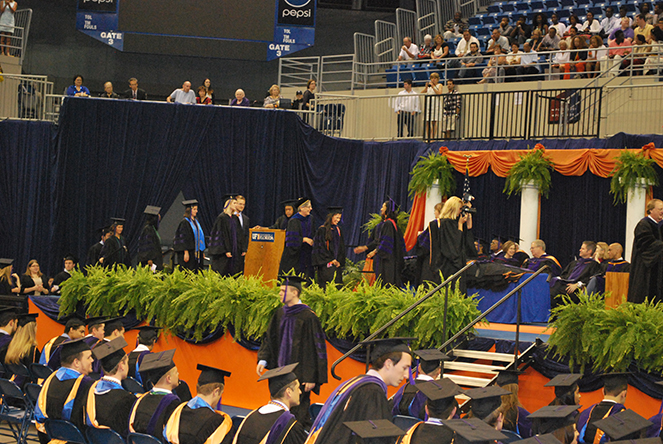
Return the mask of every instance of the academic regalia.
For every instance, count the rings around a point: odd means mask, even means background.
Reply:
[[[47,365],[51,364],[51,360],[56,351],[62,343],[70,339],[68,335],[64,334],[50,340],[45,344],[41,354],[39,363],[43,365]],[[59,359],[58,362],[53,361],[52,365],[58,365],[55,367],[50,367],[55,370],[60,367],[59,365]]]
[[[210,239],[208,247],[208,252],[211,256],[211,269],[225,276],[231,276],[239,272],[239,257],[241,253],[240,236],[241,229],[237,216],[221,213],[217,217],[210,233]],[[231,253],[232,257],[227,257],[227,252]]]
[[[415,245],[416,263],[416,276],[417,280],[414,284],[418,286],[425,280],[430,280],[429,276],[433,276],[430,270],[430,232],[428,228],[417,236],[417,241]]]
[[[269,227],[271,229],[280,229],[284,230],[287,229],[287,225],[290,218],[284,215],[280,215],[282,216],[278,217],[274,224]]]
[[[559,277],[554,279],[551,289],[551,295],[554,299],[557,295],[566,294],[566,285],[572,283],[582,282],[586,285],[589,281],[591,277],[600,273],[601,267],[599,263],[590,258],[585,259],[581,258],[570,262],[564,269]],[[553,302],[552,306],[555,306],[554,300]]]
[[[304,242],[302,238],[308,238],[313,239],[312,218],[310,215],[305,217],[298,213],[291,217],[288,223],[286,231],[285,247],[281,259],[279,267],[279,274],[284,274],[294,270],[297,275],[303,275],[307,278],[311,279],[314,275],[312,263],[312,246]]]
[[[522,266],[534,272],[538,271],[542,266],[547,265],[550,269],[546,272],[554,277],[561,275],[561,266],[555,257],[547,254],[543,254],[540,258],[533,257],[528,259],[524,262]]]
[[[5,332],[1,330],[0,331],[0,362],[4,362],[8,347],[12,339],[12,336]]]
[[[318,273],[318,285],[324,289],[327,283],[334,281],[338,288],[343,284],[342,274],[345,266],[346,254],[346,248],[341,230],[338,226],[331,226],[330,230],[331,234],[331,240],[327,240],[327,235],[328,229],[323,225],[318,228],[315,235],[312,256],[312,262]],[[340,264],[340,268],[330,264],[332,260],[337,260]]]
[[[384,285],[389,284],[399,287],[402,286],[402,281],[401,274],[404,267],[404,259],[405,249],[403,237],[396,223],[393,219],[386,219],[376,226],[372,234],[372,240],[367,246],[369,252],[377,249],[377,253],[373,258],[373,267],[376,279],[380,278]]]
[[[246,416],[236,433],[234,444],[261,444],[269,432],[269,442],[287,444],[303,444],[306,440],[307,434],[304,428],[295,418],[291,413],[285,410],[279,404],[271,403],[253,411]]]
[[[215,410],[200,398],[196,397],[186,403],[183,403],[178,406],[170,417],[164,430],[163,435],[167,442],[172,442],[176,436],[179,443],[186,444],[216,444],[230,442],[232,437],[229,433],[232,428],[232,420],[227,414]]]
[[[53,281],[51,291],[52,289],[53,293],[59,295],[61,292],[60,285],[71,277],[71,273],[65,270],[62,271],[55,276]],[[54,290],[55,287],[57,287],[57,290]]]
[[[519,267],[520,265],[520,260],[515,257],[507,258],[504,256],[494,257],[493,262],[498,263],[509,266],[515,267]]]
[[[605,293],[605,284],[606,278],[605,276],[607,272],[619,272],[628,273],[630,270],[630,263],[622,259],[607,261],[602,262],[601,265],[602,274],[592,277],[591,284],[595,292],[601,293]],[[589,285],[587,290],[590,291]]]
[[[139,367],[143,360],[145,356],[151,353],[146,346],[141,344],[136,347],[133,351],[129,353],[128,357],[129,371],[129,376],[137,380],[141,384],[144,382],[138,370]]]
[[[241,254],[247,252],[250,238],[250,220],[243,212],[235,215],[237,219],[238,225],[238,236],[239,240],[240,250],[236,264],[236,273],[243,272],[244,268],[245,256]]]
[[[28,369],[31,364],[39,362],[40,352],[38,348],[33,345],[30,349],[19,361],[18,365],[9,363],[3,361],[7,377],[11,376],[10,380],[17,384],[20,388],[24,388],[25,384],[31,382],[30,378],[16,372],[17,367],[24,366]]]
[[[508,412],[504,419],[503,425],[503,429],[512,431],[518,434],[524,439],[531,437],[531,429],[532,425],[531,420],[527,418],[530,414],[527,410],[520,406],[515,409]]]
[[[632,250],[628,297],[628,302],[641,303],[646,299],[658,301],[663,300],[663,237],[659,226],[649,216],[640,220],[634,229],[634,240]]]
[[[96,427],[107,426],[119,434],[126,439],[129,432],[128,425],[132,408],[137,398],[132,394],[125,390],[119,382],[110,378],[105,376],[101,380],[94,383],[88,395],[88,399],[86,407],[86,425]]]
[[[101,252],[101,257],[103,257],[103,265],[106,267],[111,267],[117,264],[122,264],[128,267],[131,267],[131,259],[126,244],[124,236],[116,237],[118,236],[113,235],[106,240]]]
[[[391,411],[394,416],[401,415],[421,418],[422,421],[426,419],[425,407],[426,403],[426,396],[418,389],[416,385],[410,384],[404,384],[392,398],[390,402],[393,407]],[[415,380],[415,382],[431,381],[434,379],[425,375],[420,375]]]
[[[422,281],[430,281],[438,284],[441,283],[440,276],[440,268],[442,264],[442,255],[439,247],[440,243],[440,220],[436,219],[429,223],[429,225],[424,232],[426,237],[422,233],[421,245],[421,249],[426,248],[427,251],[423,254],[426,259],[422,267]]]
[[[439,242],[435,243],[431,242],[432,249],[431,256],[431,261],[437,255],[440,265],[438,270],[441,272],[445,279],[448,278],[465,266],[468,260],[475,259],[477,255],[474,245],[474,237],[471,229],[466,229],[462,231],[458,230],[458,219],[452,219],[444,218],[440,219]],[[460,288],[464,293],[466,286],[464,279],[460,279]]]
[[[607,401],[603,401],[587,408],[578,416],[577,429],[579,433],[578,442],[583,443],[591,444],[594,442],[597,432],[597,427],[591,423],[616,414],[627,409],[624,405],[618,403]],[[599,433],[604,434],[601,430]]]
[[[104,242],[100,241],[91,246],[88,251],[86,261],[86,265],[92,266],[97,265],[101,256],[101,252],[104,246]]]
[[[454,440],[454,432],[443,426],[441,422],[437,420],[429,420],[429,421],[418,423],[411,427],[403,438],[397,442],[399,444],[451,444]]]
[[[130,432],[146,434],[153,436],[160,441],[163,439],[163,431],[167,422],[171,415],[182,402],[179,397],[171,392],[161,389],[152,389],[152,390],[140,396],[132,408],[130,419]]]
[[[203,239],[196,238],[189,218],[184,218],[180,223],[177,229],[173,244],[173,249],[177,254],[178,264],[183,268],[194,271],[202,268],[203,259],[202,255],[204,248],[200,245],[204,246],[204,234],[197,219],[194,223],[201,234],[203,234]],[[184,262],[184,253],[186,250],[189,254],[189,262]]]
[[[146,266],[150,260],[155,264],[158,270],[163,270],[163,256],[161,248],[161,239],[156,227],[150,223],[146,223],[139,238],[137,262],[142,266]]]
[[[646,435],[647,438],[661,437],[661,431],[663,427],[663,412],[660,412],[656,415],[655,415],[648,419],[653,425],[647,430]]]
[[[527,253],[521,250],[517,250],[513,257],[517,262],[517,267],[521,267],[525,261],[529,259],[530,257]]]

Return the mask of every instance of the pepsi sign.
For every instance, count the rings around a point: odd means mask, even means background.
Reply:
[[[117,12],[117,2],[114,0],[78,0],[78,10],[84,11],[107,12]]]
[[[315,0],[278,0],[277,15],[277,25],[312,26],[315,24]]]

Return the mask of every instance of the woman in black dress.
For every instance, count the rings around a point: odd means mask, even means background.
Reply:
[[[338,226],[342,217],[342,207],[329,207],[325,223],[319,227],[315,235],[314,240],[312,256],[312,262],[317,271],[317,280],[318,284],[322,289],[326,288],[327,283],[334,282],[337,288],[340,288],[343,284],[342,276],[346,257],[346,249],[342,233]]]
[[[211,256],[211,269],[217,272],[224,276],[231,276],[240,272],[240,244],[239,240],[240,228],[239,218],[234,213],[236,209],[236,199],[231,195],[225,202],[223,212],[219,214],[211,230],[210,243],[208,252]]]
[[[28,264],[25,274],[20,277],[21,294],[30,295],[48,295],[50,288],[48,284],[48,280],[41,274],[39,263],[33,259]]]

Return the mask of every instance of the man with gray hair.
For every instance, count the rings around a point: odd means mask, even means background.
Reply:
[[[546,253],[546,245],[544,241],[540,239],[537,239],[531,243],[531,248],[532,258],[527,258],[523,264],[522,268],[526,268],[534,272],[538,271],[542,267],[547,265],[549,269],[548,273],[552,276],[559,276],[561,272],[561,267],[557,259],[553,256]]]
[[[412,42],[410,37],[404,37],[403,42],[400,53],[398,57],[398,61],[404,61],[415,60],[419,54],[419,50],[416,44]]]
[[[420,49],[419,50],[418,58],[421,59],[432,59],[431,55],[434,48],[432,44],[432,35],[428,34],[424,36],[424,42]]]
[[[129,89],[123,93],[124,98],[128,99],[139,100],[147,100],[147,95],[144,89],[138,88],[138,80],[133,77],[129,79]]]
[[[104,98],[116,99],[119,98],[119,95],[113,91],[113,86],[111,82],[106,82],[104,85],[104,92],[99,95],[99,97]]]

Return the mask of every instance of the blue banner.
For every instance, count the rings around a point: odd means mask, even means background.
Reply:
[[[76,29],[85,34],[118,50],[123,51],[124,34],[118,31],[118,13],[99,13],[79,10],[77,13],[76,24]]]
[[[276,0],[274,41],[268,47],[267,60],[272,60],[307,48],[314,44],[315,30],[316,0]]]

